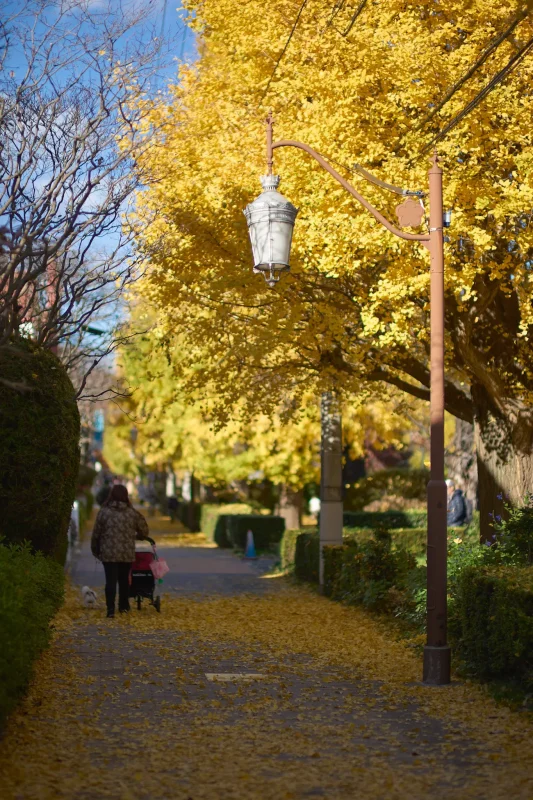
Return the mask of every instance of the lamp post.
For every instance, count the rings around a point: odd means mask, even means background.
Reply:
[[[450,683],[450,649],[447,643],[447,497],[444,476],[444,276],[443,225],[450,223],[443,216],[442,172],[435,152],[429,172],[430,225],[428,233],[418,234],[405,232],[392,224],[375,208],[316,151],[304,143],[294,140],[273,141],[271,114],[267,120],[267,176],[261,179],[264,191],[244,212],[247,218],[254,259],[254,272],[262,273],[270,287],[275,285],[283,272],[288,271],[292,232],[298,210],[277,191],[279,177],[272,174],[274,148],[292,147],[305,151],[390,232],[401,239],[419,242],[430,252],[430,403],[431,470],[427,493],[428,526],[427,531],[427,639],[424,651],[423,681],[430,685],[444,685]],[[401,226],[418,227],[421,223],[423,212],[420,204],[408,196],[417,194],[384,184],[362,170],[363,178],[408,197],[396,209]]]

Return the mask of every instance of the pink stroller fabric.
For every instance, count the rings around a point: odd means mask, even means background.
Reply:
[[[161,579],[169,572],[169,568],[166,561],[163,559],[160,559],[151,561],[150,567],[155,579]]]

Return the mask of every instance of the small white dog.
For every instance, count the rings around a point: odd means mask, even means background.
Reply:
[[[83,586],[81,590],[82,598],[85,607],[90,608],[94,607],[98,605],[97,596],[94,590],[87,586]]]

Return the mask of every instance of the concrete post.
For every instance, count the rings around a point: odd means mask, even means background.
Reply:
[[[342,488],[342,419],[338,399],[332,392],[324,392],[321,398],[321,477],[320,498],[321,502],[319,531],[320,547],[319,582],[322,588],[324,581],[323,546],[328,545],[342,545],[343,513]]]

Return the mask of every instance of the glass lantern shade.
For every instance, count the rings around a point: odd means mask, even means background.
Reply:
[[[244,212],[247,219],[254,260],[254,272],[263,274],[268,285],[272,287],[276,284],[282,273],[290,269],[289,262],[294,224],[298,210],[286,199],[277,190],[280,180],[279,176],[269,175],[261,178],[263,192],[255,201],[247,206]]]

